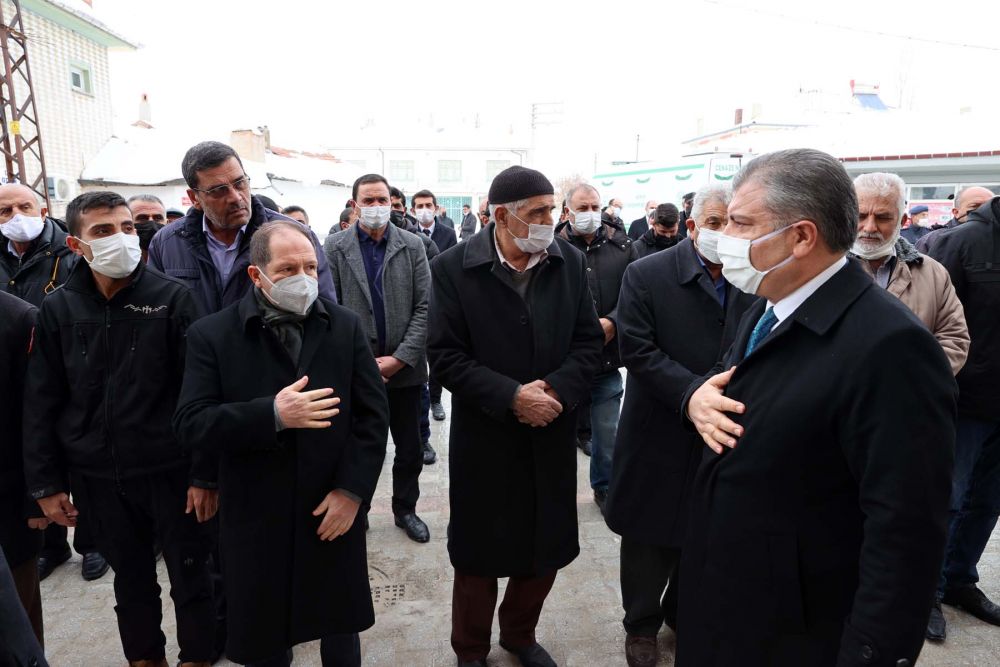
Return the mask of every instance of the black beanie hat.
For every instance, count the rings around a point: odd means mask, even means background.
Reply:
[[[532,169],[520,166],[512,166],[499,173],[492,182],[488,195],[489,205],[500,205],[541,195],[554,195],[554,188],[550,181],[540,172]]]

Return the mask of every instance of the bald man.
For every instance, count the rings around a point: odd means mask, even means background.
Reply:
[[[48,217],[35,192],[23,184],[5,184],[0,187],[0,284],[6,292],[40,308],[44,296],[65,282],[79,258],[68,249],[65,240],[68,234],[61,222]],[[39,557],[39,577],[43,580],[57,567],[72,557],[65,528],[53,523],[45,530],[45,545]],[[83,519],[77,526],[74,538],[74,547],[84,558],[82,574],[87,581],[99,578],[107,572],[108,565],[98,552],[87,520]],[[75,499],[87,505],[83,497]]]
[[[932,231],[919,239],[916,245],[919,252],[923,254],[929,254],[930,249],[942,235],[966,222],[970,213],[976,210],[997,195],[985,187],[977,186],[970,186],[960,191],[955,200],[955,206],[952,210],[953,219],[941,226],[932,227]]]

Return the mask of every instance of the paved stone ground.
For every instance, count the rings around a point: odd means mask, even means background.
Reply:
[[[370,517],[372,530],[368,533],[370,577],[376,605],[376,625],[361,636],[365,666],[432,667],[455,665],[455,658],[450,647],[450,606],[453,571],[448,560],[445,531],[449,516],[447,472],[447,422],[433,422],[433,443],[439,454],[438,462],[424,469],[418,513],[429,525],[433,540],[421,546],[412,542],[393,523],[390,505],[392,448],[391,444]],[[581,555],[572,565],[560,572],[541,618],[537,637],[562,667],[620,667],[625,665],[618,560],[620,539],[607,529],[591,497],[588,480],[589,459],[579,453],[578,491]],[[48,657],[53,667],[124,665],[114,612],[113,572],[97,582],[85,583],[79,575],[79,555],[42,583]],[[1000,629],[982,623],[964,613],[945,606],[949,638],[944,646],[926,645],[919,665],[947,667],[1000,665]],[[982,587],[993,600],[1000,600],[1000,530],[996,531],[980,566]],[[171,665],[176,658],[175,624],[165,568],[161,560],[158,566],[160,584],[164,590],[164,626]],[[319,667],[318,642],[295,648],[295,667]],[[660,666],[673,665],[674,634],[665,628],[659,636]],[[515,667],[518,663],[497,646],[498,628],[494,625],[493,651],[488,662],[494,667]]]

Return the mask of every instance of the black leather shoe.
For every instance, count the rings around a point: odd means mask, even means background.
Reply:
[[[435,421],[444,421],[446,418],[446,414],[444,409],[441,403],[432,403],[431,408],[432,416]]]
[[[577,446],[586,456],[590,457],[592,454],[592,440],[583,440],[577,439]]]
[[[501,636],[499,642],[500,647],[516,656],[524,667],[557,667],[557,663],[550,656],[545,649],[540,646],[537,642],[527,647],[516,649],[509,647],[506,643],[505,639]]]
[[[486,660],[463,661],[458,658],[457,663],[458,667],[488,667],[488,664]]]
[[[607,490],[599,490],[595,489],[593,492],[595,502],[598,506],[601,512],[604,517],[606,509]]]
[[[942,602],[951,606],[959,607],[979,619],[992,625],[1000,626],[1000,607],[988,599],[986,595],[976,586],[972,585],[961,589],[946,590]]]
[[[656,638],[634,636],[627,633],[625,648],[627,663],[629,667],[655,667],[657,661],[656,644]]]
[[[942,612],[941,603],[936,601],[932,607],[926,633],[927,640],[937,642],[943,642],[946,638],[946,622]]]
[[[68,547],[65,551],[53,557],[48,557],[40,556],[38,560],[39,574],[40,581],[45,579],[53,572],[55,568],[67,562],[71,557],[71,552]]]
[[[429,442],[422,443],[423,457],[423,461],[424,465],[430,465],[436,462],[437,456],[435,451]]]
[[[92,581],[102,578],[108,571],[110,566],[101,554],[97,552],[92,552],[83,555],[82,572],[82,576],[85,581]]]
[[[426,524],[414,513],[402,516],[395,516],[394,521],[396,526],[404,529],[408,537],[412,540],[419,543],[426,543],[430,540],[429,530]]]

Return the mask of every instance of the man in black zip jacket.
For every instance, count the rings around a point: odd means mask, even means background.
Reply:
[[[206,525],[217,511],[216,465],[200,471],[175,438],[171,422],[182,382],[186,329],[201,313],[197,298],[183,283],[144,266],[131,214],[124,200],[114,192],[91,192],[74,199],[67,209],[68,247],[86,261],[78,263],[66,283],[44,300],[39,312],[29,364],[24,415],[24,457],[27,489],[49,519],[68,527],[76,524],[78,513],[65,492],[66,473],[73,472],[87,491],[97,544],[115,571],[116,610],[123,648],[130,665],[165,667],[165,637],[160,629],[161,609],[153,549],[154,538],[160,539],[176,610],[181,665],[208,665],[213,651],[214,613],[211,583],[206,562],[213,543]]]
[[[79,258],[65,245],[67,234],[63,222],[48,217],[35,192],[23,184],[10,183],[0,186],[0,284],[6,292],[38,307],[46,295],[65,282]],[[83,557],[82,573],[85,580],[93,581],[107,573],[108,565],[96,548],[86,513],[85,493],[75,487],[73,495],[82,512],[74,533],[74,547]],[[67,539],[67,529],[52,522],[44,532],[44,545],[40,554],[38,566],[40,580],[44,580],[55,568],[69,560],[72,554]]]

